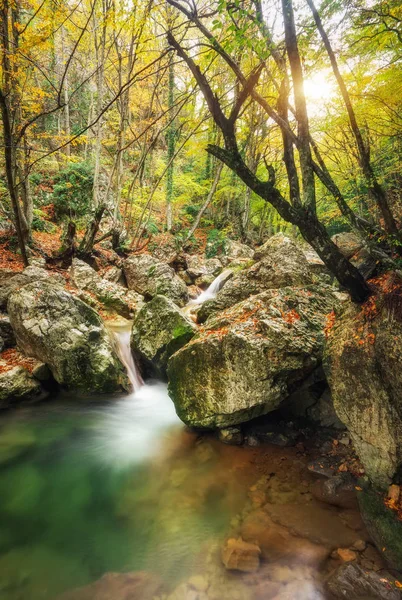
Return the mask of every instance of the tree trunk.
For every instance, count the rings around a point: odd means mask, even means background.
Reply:
[[[105,209],[105,205],[100,205],[96,210],[95,214],[92,220],[88,226],[85,233],[84,237],[79,247],[79,253],[86,256],[91,254],[94,246],[96,236],[98,232],[101,220],[103,216]]]
[[[173,189],[174,163],[175,146],[176,128],[174,120],[171,121],[167,133],[167,161],[168,165],[166,187],[166,225],[167,231],[170,231],[172,227],[172,211]],[[169,65],[168,96],[168,103],[169,113],[170,115],[174,105],[174,89],[175,81],[173,57],[172,56]]]
[[[201,219],[203,215],[207,209],[212,200],[217,188],[223,167],[223,163],[219,163],[215,177],[210,191],[193,224],[187,235],[183,245],[184,248],[193,235],[198,227]]]
[[[399,232],[394,218],[390,209],[384,188],[381,186],[376,177],[370,161],[369,151],[363,139],[348,91],[339,69],[336,57],[328,37],[322,23],[321,18],[314,4],[313,0],[306,0],[311,10],[318,30],[320,34],[331,63],[332,68],[344,101],[352,131],[355,138],[359,156],[360,165],[368,186],[369,193],[376,203],[380,211],[383,218],[386,231],[393,235],[398,236]]]
[[[28,260],[25,241],[25,237],[23,233],[23,218],[21,213],[21,209],[14,179],[15,168],[14,159],[14,148],[9,107],[7,100],[1,89],[0,92],[0,101],[3,125],[4,147],[4,153],[8,191],[10,196],[14,217],[14,223],[16,230],[18,240],[18,244],[20,249],[24,265],[28,267]]]

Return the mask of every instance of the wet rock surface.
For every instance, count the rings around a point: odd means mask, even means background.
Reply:
[[[364,569],[356,563],[342,565],[331,575],[327,582],[327,589],[337,598],[347,598],[353,600],[379,600],[401,600],[402,596],[400,589],[396,588],[395,583],[395,578],[386,572],[382,573],[376,573],[372,571],[368,571]]]
[[[114,311],[125,318],[133,317],[143,304],[143,297],[135,292],[126,289],[118,283],[99,276],[99,274],[86,263],[78,259],[73,259],[72,265],[70,271],[71,281],[78,289],[87,291],[94,295],[104,308]]]
[[[168,365],[169,391],[181,419],[188,425],[207,428],[225,428],[251,419],[276,409],[289,394],[291,387],[302,381],[314,370],[321,360],[323,344],[323,331],[326,315],[338,301],[328,286],[312,286],[301,288],[283,288],[279,290],[271,290],[252,297],[210,320],[190,342],[171,357]]]
[[[158,295],[145,305],[139,312],[134,322],[131,337],[131,346],[134,352],[139,354],[149,366],[153,367],[159,375],[165,375],[168,361],[171,355],[187,343],[195,335],[197,328],[193,322],[185,316],[173,301],[163,296]]]
[[[26,285],[15,292],[9,297],[8,308],[10,319],[19,347],[25,354],[36,358],[49,366],[56,381],[69,389],[81,390],[86,393],[122,391],[129,388],[126,372],[117,355],[115,347],[98,314],[91,308],[60,287],[44,282],[37,282]]]
[[[363,309],[351,305],[342,315],[338,316],[329,334],[325,350],[324,365],[327,374],[335,409],[340,419],[347,427],[359,456],[371,480],[377,485],[384,488],[388,487],[402,460],[402,422],[400,414],[402,391],[402,372],[401,368],[402,344],[402,324],[400,320],[391,318],[388,310],[374,299]]]
[[[312,278],[307,261],[302,251],[293,241],[279,234],[269,239],[256,253],[257,262],[251,266],[241,271],[232,278],[217,295],[215,299],[207,301],[200,309],[198,318],[199,322],[203,322],[211,315],[228,308],[244,300],[250,296],[261,293],[266,290],[288,287],[304,286],[312,283]]]
[[[164,295],[180,306],[184,306],[188,300],[188,294],[186,285],[182,279],[176,275],[175,271],[170,266],[147,254],[133,255],[124,261],[123,267],[129,289],[141,294],[147,298],[151,298],[157,295]]]

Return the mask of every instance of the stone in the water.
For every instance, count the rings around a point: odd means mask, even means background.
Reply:
[[[49,366],[57,382],[70,389],[82,391],[88,393],[121,391],[129,388],[127,373],[117,354],[114,344],[101,319],[94,310],[62,288],[42,281],[29,284],[17,290],[10,296],[8,304],[10,319],[17,338],[18,345],[26,355],[35,357]]]
[[[133,351],[139,353],[142,359],[149,364],[160,374],[165,374],[168,361],[170,357],[193,337],[197,330],[195,325],[177,306],[173,301],[161,295],[157,295],[149,302],[144,305],[139,312],[134,322],[131,337],[131,344]]]
[[[240,428],[232,427],[231,428],[221,429],[219,431],[219,440],[225,444],[234,445],[241,445],[243,441],[243,434]]]
[[[349,562],[354,561],[358,558],[356,552],[350,549],[346,548],[338,548],[335,552],[337,557],[343,562]]]
[[[315,369],[321,358],[324,338],[323,329],[326,316],[337,302],[328,286],[312,286],[305,288],[285,288],[265,292],[240,303],[208,321],[207,325],[185,346],[171,357],[168,364],[169,392],[175,404],[178,415],[187,425],[204,428],[226,428],[275,410],[297,384],[302,381]]]
[[[327,582],[328,590],[337,598],[348,598],[348,600],[375,600],[379,599],[384,600],[402,600],[401,590],[397,588],[395,582],[397,580],[388,573],[378,573],[371,571],[367,571],[354,562],[340,566],[331,576]]]
[[[8,370],[0,371],[0,408],[7,407],[22,402],[36,402],[45,398],[46,394],[39,382],[24,368],[20,366],[15,366]]]
[[[158,578],[150,573],[138,571],[139,572],[117,573],[110,572],[104,575],[97,581],[84,587],[67,592],[58,598],[58,600],[150,600],[155,597],[162,591],[162,585]]]
[[[390,567],[402,572],[402,522],[395,511],[385,505],[385,495],[381,492],[368,485],[363,482],[359,481],[359,488],[357,495],[363,520],[373,542]]]
[[[341,420],[347,427],[358,455],[371,481],[386,490],[390,484],[402,461],[402,420],[400,411],[402,392],[402,371],[401,367],[402,345],[402,320],[392,318],[392,313],[385,307],[386,299],[379,298],[374,304],[368,320],[365,315],[363,308],[351,304],[346,311],[336,319],[328,337],[325,352],[324,365],[332,395],[335,410]],[[390,282],[396,285],[396,280]]]
[[[321,479],[316,481],[311,487],[311,491],[314,497],[319,501],[343,508],[353,508],[357,507],[356,487],[356,483],[350,474],[345,473],[343,474],[336,475],[325,480]]]
[[[240,538],[230,538],[225,544],[222,550],[222,560],[225,567],[230,570],[237,570],[245,572],[253,572],[259,569],[260,561],[260,557],[261,551],[258,545],[246,542]]]

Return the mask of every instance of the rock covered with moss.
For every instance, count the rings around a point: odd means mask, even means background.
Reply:
[[[188,294],[186,285],[182,279],[176,275],[175,271],[169,266],[163,263],[154,257],[147,254],[129,256],[125,261],[123,267],[129,289],[133,290],[149,299],[157,295],[164,295],[180,306],[184,306],[188,300]]]
[[[151,365],[159,373],[163,375],[166,371],[167,363],[170,356],[182,347],[193,337],[197,330],[195,325],[177,306],[173,301],[161,295],[156,295],[149,303],[145,304],[139,312],[133,324],[131,340],[131,345],[134,352],[140,355],[146,366]]]
[[[10,320],[16,336],[18,346],[26,355],[35,357],[49,366],[56,381],[67,388],[84,392],[115,392],[129,387],[126,372],[117,354],[112,340],[98,314],[90,307],[59,286],[55,286],[45,281],[28,284],[13,292],[8,300],[8,309]]]
[[[16,365],[9,369],[0,369],[0,408],[8,407],[21,402],[32,402],[42,400],[46,395],[39,381],[32,376],[26,369],[21,366]]]
[[[64,284],[64,277],[58,273],[53,273],[40,266],[34,265],[30,265],[21,272],[15,273],[7,271],[0,272],[0,308],[6,308],[8,299],[9,297],[14,291],[27,284],[36,281],[49,281],[55,284]]]
[[[266,290],[290,286],[294,287],[312,284],[312,277],[308,262],[302,250],[291,240],[280,233],[270,238],[254,255],[257,262],[236,274],[224,287],[215,298],[204,303],[198,314],[198,322],[203,322],[212,314],[230,307],[252,295],[258,294]]]
[[[397,310],[393,311],[392,306],[386,307],[386,297],[372,296],[363,307],[352,305],[341,315],[336,318],[327,340],[324,365],[331,391],[335,409],[342,422],[347,426],[358,454],[371,480],[381,487],[387,487],[402,463],[402,321]]]
[[[187,425],[204,428],[223,428],[246,421],[276,409],[293,388],[313,371],[321,359],[324,340],[323,330],[327,315],[339,302],[329,286],[312,285],[299,288],[286,287],[279,290],[270,290],[254,296],[232,307],[209,321],[189,343],[171,357],[168,366],[169,392],[175,404],[178,415]]]
[[[143,297],[139,294],[133,291],[129,291],[119,284],[101,277],[98,273],[82,260],[77,259],[73,259],[70,271],[71,279],[72,283],[79,289],[92,293],[97,299],[106,309],[110,308],[125,318],[132,318],[143,304]]]

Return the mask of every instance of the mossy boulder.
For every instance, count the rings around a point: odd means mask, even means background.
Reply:
[[[197,330],[195,324],[185,316],[173,301],[161,295],[156,295],[149,303],[145,304],[138,314],[133,325],[131,339],[132,350],[140,356],[144,362],[146,367],[150,365],[160,374],[165,374],[168,361],[171,355],[187,343],[193,337]]]
[[[357,495],[362,517],[368,532],[380,552],[384,557],[388,565],[402,573],[402,522],[399,518],[396,512],[387,506],[384,501],[385,497],[383,493],[365,482],[359,481],[358,491]]]
[[[164,295],[180,306],[184,306],[188,301],[188,294],[186,285],[170,266],[147,254],[129,256],[125,261],[123,267],[129,289],[143,295],[148,299],[152,298],[157,295]]]
[[[125,318],[132,318],[143,304],[143,297],[135,292],[128,290],[117,283],[103,278],[84,261],[77,259],[73,259],[72,265],[70,271],[71,281],[78,289],[86,291],[94,295],[99,302],[107,309],[111,309]]]
[[[330,287],[322,285],[266,291],[236,305],[214,318],[210,318],[204,328],[185,346],[171,357],[168,364],[169,392],[175,404],[178,416],[188,425],[203,428],[225,428],[248,420],[276,409],[295,387],[312,372],[321,360],[324,340],[323,329],[327,315],[338,302]]]
[[[29,284],[15,291],[9,298],[8,309],[11,323],[15,332],[18,345],[25,354],[34,357],[48,365],[56,381],[67,388],[88,393],[95,392],[114,392],[129,388],[126,371],[117,354],[114,344],[98,314],[86,304],[62,288],[44,281]]]
[[[0,371],[0,408],[8,407],[21,402],[32,402],[42,400],[46,395],[39,381],[34,378],[25,368],[16,365],[10,368]]]
[[[58,273],[53,273],[41,267],[34,265],[30,265],[24,269],[24,271],[17,273],[6,271],[0,272],[0,307],[3,309],[7,307],[8,298],[14,291],[27,284],[36,281],[49,281],[55,284],[64,284],[64,278]]]
[[[342,315],[337,316],[334,326],[329,333],[325,351],[324,365],[330,388],[336,413],[349,430],[355,447],[369,477],[376,485],[385,489],[391,482],[402,462],[402,321],[395,314],[382,305],[381,299],[373,296],[364,307],[349,305]]]
[[[269,239],[254,255],[257,262],[235,274],[218,293],[215,299],[209,300],[202,305],[198,313],[198,320],[201,324],[211,315],[230,307],[252,295],[258,294],[266,290],[290,286],[294,287],[307,285],[312,283],[312,277],[308,262],[303,252],[295,243],[285,236],[278,234]]]

